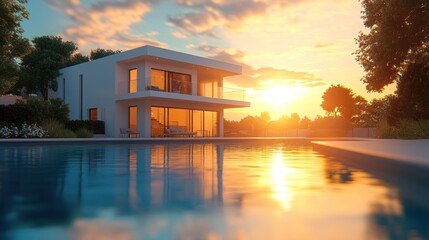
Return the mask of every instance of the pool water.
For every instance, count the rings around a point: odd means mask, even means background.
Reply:
[[[194,144],[171,143],[167,144],[128,144],[54,145],[45,146],[37,145],[0,146],[0,239],[429,239],[429,190],[427,182],[398,179],[392,176],[349,165],[345,159],[334,159],[314,150],[310,144],[272,143],[208,143]]]

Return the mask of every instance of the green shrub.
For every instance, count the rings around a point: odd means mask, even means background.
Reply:
[[[67,129],[69,129],[76,132],[78,130],[82,128],[84,128],[90,130],[92,133],[97,134],[104,134],[105,132],[105,125],[104,121],[100,121],[82,120],[69,120],[71,121],[67,121],[65,125]]]
[[[93,136],[93,135],[92,131],[89,130],[85,128],[80,128],[82,129],[79,129],[75,132],[77,137],[80,138],[92,138]]]
[[[37,123],[39,124],[48,119],[55,119],[61,122],[65,122],[68,120],[69,110],[68,106],[60,99],[56,98],[54,99],[50,99],[45,101],[41,100],[30,99],[26,101],[18,101],[12,105],[0,105],[0,122],[8,124],[14,124],[19,125],[25,123],[30,124]]]
[[[390,125],[386,122],[381,123],[377,130],[377,136],[380,138],[390,138],[411,139],[416,139],[429,138],[429,120],[422,120],[418,121],[412,120],[401,120],[396,126]]]
[[[59,122],[60,121],[53,119],[49,119],[51,120],[46,120],[46,121],[42,123],[42,127],[46,132],[47,130],[47,137],[54,138],[76,138],[76,134],[72,131],[68,129],[65,128],[63,123]]]
[[[397,134],[397,130],[394,126],[390,125],[387,121],[382,121],[384,122],[380,123],[376,130],[376,134],[378,138],[382,138],[387,139],[396,138]]]

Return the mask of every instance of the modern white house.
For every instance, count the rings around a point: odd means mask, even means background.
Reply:
[[[52,96],[62,98],[70,108],[70,119],[75,120],[105,120],[106,136],[117,137],[121,136],[121,130],[127,128],[134,132],[140,133],[139,137],[167,137],[174,136],[223,137],[223,126],[224,108],[234,108],[249,107],[250,103],[244,100],[244,91],[227,89],[223,88],[223,77],[241,75],[241,66],[151,46],[144,46],[135,49],[61,69],[60,75],[57,79],[58,89]]]

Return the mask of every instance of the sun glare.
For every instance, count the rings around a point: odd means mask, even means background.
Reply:
[[[297,87],[275,86],[270,86],[269,88],[264,91],[261,100],[262,101],[273,106],[278,107],[283,107],[288,103],[290,103],[297,100],[301,97],[303,90],[301,87]]]

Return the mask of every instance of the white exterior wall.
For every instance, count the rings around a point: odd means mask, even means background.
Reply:
[[[82,120],[89,120],[88,109],[97,107],[98,119],[106,122],[106,135],[112,135],[115,122],[115,96],[114,92],[115,87],[115,83],[114,79],[115,73],[114,63],[109,59],[100,59],[97,61],[93,61],[88,63],[76,65],[68,68],[63,69],[60,71],[61,75],[58,79],[58,85],[57,96],[63,99],[70,109],[70,119],[75,120],[81,119],[80,96],[80,74],[83,78],[82,115]],[[63,95],[64,81],[65,83],[65,99]]]
[[[55,95],[63,99],[70,109],[70,119],[75,120],[81,119],[80,112],[80,94],[79,77],[83,76],[82,120],[89,120],[88,112],[89,108],[97,108],[98,112],[97,118],[105,122],[107,136],[118,137],[120,128],[128,127],[128,106],[137,106],[138,112],[138,130],[142,137],[151,137],[151,127],[150,106],[156,106],[218,111],[219,136],[223,136],[223,110],[224,106],[220,103],[214,104],[208,104],[203,101],[196,100],[198,84],[198,72],[193,64],[198,64],[231,72],[229,75],[237,74],[238,66],[167,50],[151,47],[143,47],[137,49],[113,55],[59,70],[61,74],[58,78],[58,89]],[[145,98],[146,86],[150,86],[150,74],[152,68],[174,72],[190,74],[192,82],[192,96],[180,93],[181,102],[175,99],[155,98]],[[137,93],[129,93],[129,69],[138,69],[138,80]],[[178,64],[170,64],[166,61],[156,61],[160,58],[143,58],[147,53],[166,59],[173,59],[172,63],[177,63],[177,58],[183,58],[183,62]],[[226,100],[225,103],[234,104]],[[222,85],[222,79],[219,84]]]

